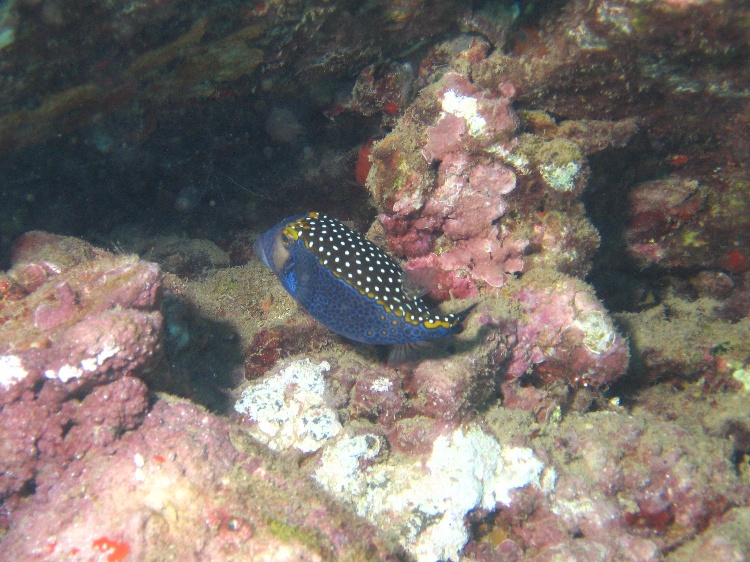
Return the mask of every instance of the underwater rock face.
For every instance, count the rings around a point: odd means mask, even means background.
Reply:
[[[698,535],[706,521],[750,500],[750,491],[733,468],[729,443],[706,434],[699,423],[689,426],[660,418],[658,414],[640,411],[634,416],[615,406],[597,413],[568,413],[561,423],[559,413],[540,419],[532,408],[491,407],[483,412],[480,425],[470,421],[431,419],[418,415],[403,414],[395,423],[382,424],[349,417],[345,404],[333,397],[332,388],[341,382],[333,376],[324,391],[343,425],[338,435],[320,440],[320,450],[306,458],[305,470],[328,491],[398,541],[418,560],[457,560],[460,553],[484,552],[489,561],[505,552],[537,552],[541,561],[557,553],[599,552],[605,559],[623,559],[635,555],[638,560],[663,560],[661,552]],[[490,527],[505,539],[492,547],[494,538],[481,542],[466,533],[467,524],[494,512]],[[299,424],[292,418],[280,422],[279,435],[290,431]],[[384,378],[376,381],[384,391],[394,380]]]
[[[511,276],[536,267],[550,267],[579,276],[585,275],[600,238],[585,216],[579,200],[588,176],[588,166],[583,150],[594,151],[622,142],[635,132],[634,128],[621,127],[620,136],[603,134],[606,128],[593,126],[559,130],[560,137],[549,140],[541,135],[518,134],[519,118],[510,106],[515,90],[509,82],[492,89],[480,89],[464,75],[448,71],[438,82],[423,89],[392,132],[373,145],[370,157],[372,164],[366,184],[380,212],[379,218],[390,250],[407,258],[405,271],[429,270],[436,280],[432,295],[438,299],[463,298],[497,291]],[[563,138],[566,133],[577,141]]]
[[[29,486],[39,490],[53,486],[56,473],[93,446],[111,443],[122,432],[139,426],[147,409],[146,387],[138,378],[146,376],[162,357],[162,319],[159,311],[161,275],[158,266],[130,256],[113,256],[71,239],[37,232],[20,239],[15,254],[19,262],[3,278],[21,288],[21,295],[0,301],[0,429],[5,453],[1,458],[0,496],[5,500]],[[73,247],[85,249],[80,259],[70,259],[76,254],[63,252],[67,260],[53,261],[61,250]]]
[[[628,366],[629,352],[627,344],[615,328],[611,319],[588,285],[564,275],[537,269],[523,277],[517,290],[508,295],[518,302],[523,312],[516,329],[516,345],[511,347],[512,353],[507,373],[511,378],[518,378],[526,374],[541,378],[548,387],[562,381],[572,387],[602,387],[610,385],[626,372]]]
[[[634,187],[630,194],[630,224],[625,234],[628,250],[640,267],[720,269],[733,273],[742,273],[750,270],[750,253],[747,248],[750,243],[750,194],[746,185],[735,180],[722,190],[715,190],[692,178],[674,176],[665,179],[645,182]]]
[[[100,119],[102,115],[114,114],[113,122],[126,116],[128,122],[139,122],[138,143],[155,131],[148,124],[159,112],[211,100],[221,101],[239,96],[244,89],[288,92],[290,83],[310,85],[353,74],[374,61],[395,54],[419,40],[442,33],[452,24],[459,2],[447,0],[354,8],[334,2],[264,1],[249,7],[202,5],[198,6],[179,0],[164,2],[147,1],[135,7],[121,3],[65,9],[32,6],[29,10],[13,10],[11,35],[15,39],[5,46],[6,34],[0,41],[3,52],[3,74],[9,78],[0,98],[0,151],[41,142],[61,131],[69,132]],[[102,132],[95,141],[101,152],[109,152],[118,140]],[[50,26],[54,28],[56,50],[45,47]],[[9,22],[0,13],[0,30]],[[24,102],[34,98],[32,107]],[[291,83],[286,76],[297,76]]]
[[[573,415],[553,430],[552,441],[563,445],[560,450],[551,450],[558,473],[554,499],[549,506],[534,512],[523,534],[525,541],[548,541],[550,536],[545,529],[550,523],[548,509],[556,516],[554,523],[569,536],[580,534],[615,558],[627,558],[631,549],[647,560],[661,560],[660,551],[682,542],[703,529],[703,517],[719,517],[730,505],[742,505],[748,501],[748,490],[736,477],[723,445],[701,436],[701,429],[692,429],[639,412],[637,417],[618,412],[601,412],[580,417]],[[533,524],[538,516],[539,525]]]
[[[534,420],[538,403],[525,407],[514,396],[528,377],[544,380],[546,385],[597,389],[624,374],[628,360],[627,348],[588,286],[556,272],[536,271],[508,284],[508,299],[486,298],[468,320],[465,331],[448,342],[453,352],[426,348],[410,362],[396,368],[348,359],[345,352],[338,361],[323,351],[313,363],[306,358],[282,363],[244,389],[235,405],[243,426],[272,448],[290,453],[296,449],[308,455],[307,470],[323,487],[401,543],[418,560],[456,559],[471,537],[465,532],[472,511],[495,511],[501,503],[512,510],[512,501],[533,489],[555,525],[562,525],[544,498],[555,488],[556,469],[539,459],[551,457],[548,449],[522,447],[536,430],[533,426],[498,428],[502,442],[470,422],[497,397],[502,379],[511,378],[502,390],[518,414]],[[520,549],[540,539],[530,535]],[[510,493],[514,488],[525,488],[517,495]],[[568,540],[568,533],[558,536],[559,541]]]
[[[707,297],[689,301],[672,295],[661,304],[643,312],[618,314],[617,318],[629,333],[634,346],[638,351],[635,375],[643,382],[654,383],[663,378],[672,378],[683,381],[704,380],[707,386],[729,384],[744,385],[747,391],[747,359],[750,355],[750,317],[746,316],[729,320],[725,316],[721,301]]]
[[[158,399],[137,431],[128,432],[110,447],[96,448],[55,475],[55,485],[43,494],[38,493],[17,510],[15,523],[0,544],[2,559],[135,560],[178,558],[182,560],[220,560],[232,557],[249,560],[398,560],[396,548],[378,537],[374,528],[335,505],[308,480],[223,420],[185,401]]]
[[[750,317],[748,7],[729,0],[570,0],[551,2],[321,2],[191,3],[171,0],[133,5],[22,2],[0,7],[0,66],[7,87],[0,93],[0,151],[18,171],[0,193],[0,245],[27,229],[30,214],[78,223],[95,240],[120,238],[98,223],[104,206],[91,195],[109,190],[117,202],[137,193],[131,212],[145,225],[124,225],[120,232],[145,232],[138,250],[161,266],[103,252],[80,240],[32,231],[16,241],[12,270],[0,277],[0,559],[184,559],[557,561],[561,560],[732,561],[750,558]],[[448,313],[477,303],[463,334],[417,350],[400,366],[386,364],[384,352],[343,340],[303,314],[252,255],[253,241],[266,222],[314,204],[387,246],[415,278],[431,279],[430,294]],[[628,275],[646,286],[616,314],[594,276],[613,264],[614,292],[626,292]],[[203,197],[234,170],[244,170],[243,184],[271,186],[245,198]],[[80,196],[79,212],[54,201],[53,179],[62,169],[62,204]],[[210,406],[211,412],[164,394],[165,390]],[[148,200],[161,202],[142,218]]]
[[[276,450],[318,454],[307,465],[313,479],[335,497],[354,508],[356,512],[403,545],[418,561],[454,559],[469,539],[465,523],[467,513],[478,508],[493,510],[497,502],[511,504],[511,491],[529,486],[540,488],[543,465],[528,447],[502,446],[494,437],[473,424],[457,425],[457,420],[435,422],[417,415],[413,407],[394,424],[389,417],[381,427],[354,419],[342,427],[338,420],[347,416],[331,408],[336,402],[331,388],[346,376],[343,372],[325,384],[321,375],[330,369],[326,362],[316,365],[307,360],[297,360],[278,372],[272,371],[261,383],[248,386],[234,407],[249,423],[250,433]],[[371,393],[392,393],[394,381],[386,376],[367,382]],[[353,412],[362,414],[362,394],[354,391],[352,402]],[[552,472],[547,478],[546,487],[554,486],[554,476]],[[429,412],[433,415],[442,407],[434,402]],[[387,436],[382,430],[389,425],[393,428]]]
[[[0,299],[0,425],[3,453],[0,463],[0,495],[5,509],[1,524],[7,530],[0,545],[2,559],[165,559],[177,555],[184,559],[223,559],[230,553],[247,558],[310,560],[349,558],[359,560],[394,560],[399,548],[377,536],[375,529],[338,507],[316,489],[312,481],[276,460],[267,449],[252,444],[240,429],[190,403],[149,397],[146,383],[170,376],[162,362],[161,274],[157,265],[129,256],[114,256],[73,239],[37,232],[21,239],[15,253],[19,261],[1,280],[17,289]],[[68,262],[56,261],[56,251],[71,249]]]

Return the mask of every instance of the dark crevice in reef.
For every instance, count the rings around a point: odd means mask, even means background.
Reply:
[[[663,281],[663,272],[641,270],[628,255],[624,237],[628,222],[628,197],[631,190],[638,183],[664,174],[659,161],[647,147],[641,146],[643,139],[637,139],[626,148],[606,150],[589,157],[591,176],[583,198],[587,214],[601,235],[601,245],[594,258],[592,269],[587,278],[610,312],[634,312],[655,304],[653,299]]]
[[[127,111],[109,113],[95,124],[79,128],[75,133],[17,150],[0,158],[5,182],[0,197],[0,236],[0,268],[9,268],[11,241],[23,232],[38,229],[64,235],[78,236],[105,247],[136,230],[139,235],[174,235],[208,239],[221,245],[239,229],[259,230],[288,214],[315,209],[364,225],[372,216],[365,190],[354,182],[354,168],[360,144],[379,133],[377,119],[342,114],[333,120],[324,115],[324,107],[310,97],[294,99],[248,94],[242,99],[197,102],[190,112],[154,118],[154,123],[144,123]]]

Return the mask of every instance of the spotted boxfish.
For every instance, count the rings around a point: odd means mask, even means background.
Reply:
[[[284,219],[259,237],[254,246],[255,254],[278,278],[285,289],[311,316],[331,330],[358,342],[380,345],[399,344],[412,344],[459,333],[463,330],[463,322],[474,306],[455,314],[439,315],[430,311],[423,299],[410,290],[403,271],[399,264],[380,248],[355,231],[336,220],[321,213],[311,212]]]

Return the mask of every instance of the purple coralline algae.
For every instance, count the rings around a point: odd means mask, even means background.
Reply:
[[[510,276],[538,267],[550,267],[580,276],[586,273],[599,241],[597,232],[585,217],[579,200],[589,172],[584,150],[600,150],[617,142],[599,133],[600,146],[585,145],[561,136],[551,139],[536,135],[519,134],[519,118],[510,106],[516,89],[508,82],[489,90],[481,90],[464,75],[448,72],[436,83],[422,90],[393,132],[373,146],[367,185],[380,211],[379,220],[390,249],[407,258],[406,270],[430,270],[437,280],[432,295],[441,299],[452,297],[464,298],[502,287]],[[578,138],[583,125],[567,133]],[[624,139],[636,131],[625,127]]]
[[[5,559],[130,560],[179,558],[187,560],[235,558],[277,560],[398,560],[389,553],[388,545],[376,536],[375,529],[335,505],[279,459],[273,459],[235,427],[192,404],[172,399],[156,401],[138,430],[125,434],[114,446],[95,449],[55,475],[55,485],[43,494],[37,493],[16,512],[16,524],[4,538],[0,551]]]
[[[149,396],[147,385],[169,375],[163,363],[163,321],[160,309],[163,279],[158,266],[131,256],[114,256],[74,239],[36,232],[21,238],[14,253],[18,261],[2,278],[19,289],[0,301],[2,345],[0,352],[0,421],[4,454],[0,466],[0,492],[5,510],[2,522],[6,530],[0,548],[3,559],[123,560],[168,557],[177,552],[184,559],[238,557],[316,560],[324,553],[332,558],[390,559],[399,549],[377,537],[373,528],[337,507],[290,467],[282,468],[268,451],[251,443],[240,429],[188,402]],[[307,409],[303,414],[313,418],[317,413]],[[263,503],[248,500],[266,495]]]
[[[92,441],[104,444],[111,442],[121,433],[140,424],[147,408],[146,387],[141,380],[160,359],[162,351],[162,317],[158,310],[160,295],[160,272],[158,266],[126,256],[99,255],[98,259],[73,265],[55,261],[56,252],[48,252],[48,248],[75,245],[85,251],[87,245],[59,236],[32,233],[19,240],[16,253],[19,262],[5,276],[23,289],[24,296],[1,302],[0,351],[0,394],[3,440],[7,455],[3,455],[0,495],[8,501],[32,486],[38,490],[53,486],[56,472],[78,456],[84,454]],[[63,259],[71,260],[72,252]]]
[[[467,154],[469,149],[483,150],[509,142],[518,124],[507,97],[482,94],[465,77],[450,73],[437,84],[422,92],[415,106],[411,107],[395,131],[374,146],[372,154],[373,166],[367,181],[370,190],[384,213],[380,218],[392,251],[419,261],[407,263],[408,268],[437,267],[443,274],[441,290],[449,291],[451,287],[444,285],[447,279],[464,290],[453,296],[465,297],[477,294],[472,284],[461,283],[460,277],[470,274],[459,269],[475,257],[470,278],[478,278],[494,286],[502,285],[505,274],[521,270],[521,263],[518,259],[525,243],[505,239],[493,223],[506,213],[505,196],[517,187],[514,171],[495,159],[474,162]],[[420,124],[426,137],[421,150],[404,151],[406,143],[413,143],[414,129],[422,115],[431,117],[429,122]],[[441,246],[440,255],[433,253],[437,245]],[[432,163],[440,164],[435,175]]]
[[[562,275],[541,270],[536,270],[528,275],[520,288],[509,295],[519,303],[522,313],[515,330],[515,345],[511,347],[508,374],[515,379],[527,373],[550,382],[560,379],[574,387],[600,387],[610,385],[625,373],[628,365],[629,351],[625,341],[615,328],[613,322],[590,288],[582,282]]]
[[[746,185],[733,177],[730,183],[717,190],[691,177],[672,176],[664,179],[648,181],[635,186],[630,195],[630,223],[625,235],[629,254],[643,267],[721,269],[734,273],[741,273],[750,270],[750,255],[747,250],[750,240],[747,233],[750,229],[750,198]]]
[[[273,1],[203,6],[172,1],[62,9],[53,2],[6,2],[0,9],[3,91],[0,95],[0,159],[13,167],[0,204],[0,255],[10,269],[0,274],[0,556],[8,560],[389,560],[499,562],[582,560],[661,562],[737,561],[750,558],[750,188],[750,107],[747,78],[748,8],[741,3],[718,0],[569,0],[549,3],[383,2],[362,3]],[[388,350],[343,339],[304,314],[252,251],[257,236],[280,218],[315,208],[341,220],[398,259],[409,285],[423,283],[427,299],[448,314],[474,307],[462,332],[388,360]],[[55,217],[49,228],[113,241],[114,254],[72,237],[42,232],[38,217]],[[100,228],[101,200],[137,200],[111,209]],[[224,184],[245,194],[225,197]]]

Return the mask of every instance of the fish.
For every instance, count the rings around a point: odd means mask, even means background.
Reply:
[[[401,266],[381,248],[334,218],[317,211],[285,218],[260,236],[254,244],[255,255],[272,271],[289,294],[316,320],[331,330],[351,340],[365,344],[407,346],[459,333],[464,330],[464,322],[476,304],[454,314],[441,314],[431,311],[422,297],[414,292]]]

